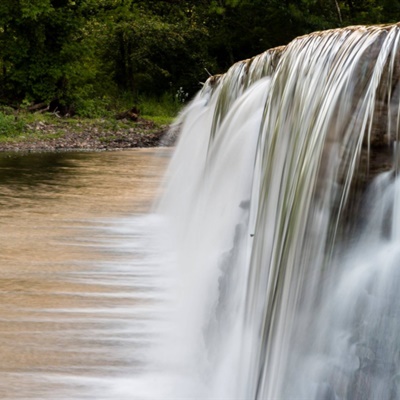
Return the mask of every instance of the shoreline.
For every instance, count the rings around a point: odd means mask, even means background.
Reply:
[[[168,125],[159,126],[148,120],[143,120],[133,123],[126,123],[122,125],[111,127],[104,123],[106,121],[89,121],[77,120],[73,122],[60,119],[61,120],[49,123],[40,121],[27,126],[26,130],[20,135],[13,137],[4,137],[0,142],[0,152],[16,152],[20,153],[41,152],[78,151],[100,151],[119,150],[133,148],[168,147],[175,145],[176,133],[170,130]]]

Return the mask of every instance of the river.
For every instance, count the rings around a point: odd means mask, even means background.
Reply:
[[[169,149],[140,149],[129,151],[111,152],[19,154],[1,154],[0,159],[0,217],[2,228],[0,234],[0,299],[0,399],[66,399],[135,398],[127,383],[133,375],[139,374],[145,363],[146,347],[151,344],[155,335],[149,322],[155,315],[148,311],[159,299],[157,284],[159,263],[154,262],[153,240],[151,232],[155,217],[148,213],[156,196],[171,153]]]

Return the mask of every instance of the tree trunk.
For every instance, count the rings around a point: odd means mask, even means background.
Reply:
[[[334,0],[338,16],[338,18],[341,25],[342,23],[343,22],[340,8],[339,4],[337,0]]]

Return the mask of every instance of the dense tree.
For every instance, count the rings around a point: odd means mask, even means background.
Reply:
[[[17,105],[58,100],[66,106],[86,107],[97,98],[101,99],[110,94],[116,96],[125,91],[137,96],[146,95],[158,96],[163,93],[173,94],[181,90],[192,93],[199,88],[198,82],[206,79],[208,70],[213,74],[225,71],[233,62],[252,56],[272,47],[288,43],[292,38],[312,31],[356,24],[395,22],[400,19],[400,0],[136,0],[1,0],[0,5],[0,102]]]
[[[172,87],[176,90],[181,86],[195,85],[201,70],[209,64],[207,50],[208,31],[202,22],[195,6],[185,1],[159,1],[155,2],[127,1],[114,2],[111,19],[109,13],[106,21],[108,34],[104,39],[102,59],[105,63],[104,65],[121,89],[130,90],[135,93],[152,93],[159,94],[168,90]]]
[[[61,0],[36,0],[32,1],[24,0],[2,0],[0,7],[0,41],[2,97],[8,101],[48,101],[61,95],[68,84],[68,70],[70,70],[70,64],[80,57],[81,49],[76,45],[81,39],[84,21],[79,9],[79,1]]]

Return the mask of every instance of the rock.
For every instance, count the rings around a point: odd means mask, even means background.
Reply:
[[[127,122],[128,120],[136,122],[138,120],[140,113],[140,112],[136,106],[135,106],[130,109],[130,110],[117,114],[116,119],[120,120],[124,120]]]
[[[128,128],[121,128],[116,131],[110,129],[106,123],[99,122],[95,127],[92,120],[87,126],[83,121],[76,124],[69,124],[66,120],[56,120],[52,123],[43,122],[25,125],[26,137],[22,136],[16,142],[15,138],[11,141],[0,142],[0,151],[51,151],[71,149],[90,149],[95,150],[118,149],[138,147],[144,147],[164,146],[165,144],[160,142],[166,129],[163,127],[157,129],[156,125],[152,122],[141,119],[139,122]],[[34,135],[29,135],[29,131],[39,132],[45,134],[39,138]]]

